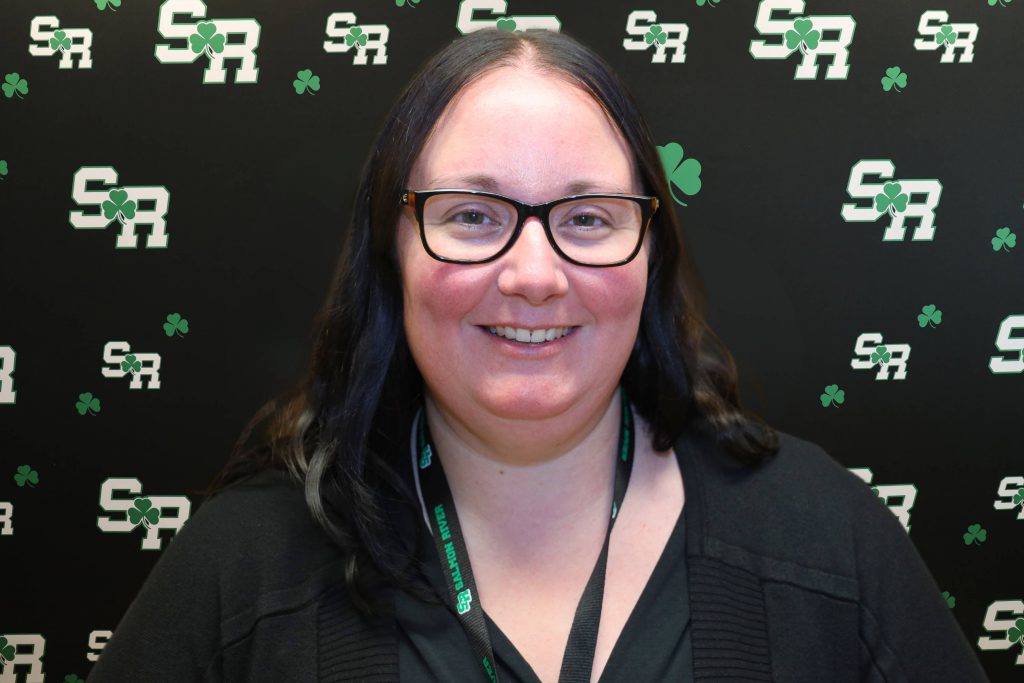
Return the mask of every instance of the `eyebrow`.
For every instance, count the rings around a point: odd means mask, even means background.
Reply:
[[[429,182],[429,186],[434,189],[439,189],[449,187],[471,189],[475,188],[494,193],[499,193],[499,183],[494,177],[482,174],[455,176],[436,178]],[[565,190],[569,195],[594,192],[599,193],[606,192],[612,194],[629,194],[630,190],[609,189],[594,181],[578,180],[566,185]]]

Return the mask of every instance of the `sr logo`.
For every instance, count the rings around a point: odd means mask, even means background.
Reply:
[[[72,198],[78,206],[96,207],[94,212],[75,210],[70,211],[69,220],[73,228],[85,230],[103,230],[115,221],[121,224],[121,229],[115,242],[115,249],[135,249],[139,245],[135,228],[143,224],[151,228],[145,244],[146,249],[165,249],[168,244],[166,217],[169,205],[169,192],[165,186],[128,186],[118,187],[118,174],[113,167],[82,167],[73,175]],[[105,189],[94,189],[96,184],[102,185]]]
[[[983,622],[984,629],[989,633],[996,633],[1000,637],[984,636],[979,636],[977,643],[980,650],[987,651],[1010,650],[1018,648],[1018,652],[1014,664],[1019,666],[1024,665],[1024,600],[1018,599],[998,600],[988,606]]]
[[[801,57],[794,74],[794,80],[812,80],[817,78],[819,57],[832,57],[824,76],[826,80],[846,80],[849,70],[849,49],[855,32],[856,22],[851,15],[824,15],[804,16],[805,0],[762,0],[757,11],[754,28],[759,35],[778,37],[776,42],[755,39],[750,42],[749,51],[754,60],[784,60],[797,51]]]
[[[456,26],[460,33],[465,34],[485,28],[497,28],[507,30],[516,30],[543,29],[559,32],[562,24],[556,15],[506,15],[508,4],[507,0],[462,0],[459,5]],[[485,13],[490,14],[490,19],[479,16]]]
[[[672,51],[671,63],[685,63],[685,47],[689,29],[686,23],[658,23],[656,12],[647,10],[634,10],[627,16],[626,32],[635,38],[625,38],[622,45],[624,49],[632,51],[646,50],[654,46],[651,63],[665,63],[668,50]]]
[[[43,683],[46,679],[43,658],[46,648],[46,639],[39,633],[20,634],[16,633],[0,632],[0,642],[4,645],[3,652],[0,656],[0,683]]]
[[[2,345],[0,348],[0,405],[5,404],[16,404],[16,390],[15,392],[13,374],[16,363],[16,352],[10,345]]]
[[[257,83],[259,70],[256,65],[256,50],[259,45],[261,26],[257,19],[247,18],[202,20],[207,17],[207,5],[201,0],[167,0],[160,6],[157,30],[164,39],[182,41],[182,45],[177,47],[166,43],[158,43],[155,47],[155,57],[161,64],[182,64],[193,63],[203,55],[209,59],[203,75],[203,84],[222,84],[226,82],[225,61],[232,60],[238,62],[234,74],[234,83]],[[180,22],[175,19],[180,13],[201,21],[193,22]],[[239,35],[241,40],[232,40]]]
[[[187,497],[179,495],[142,495],[142,483],[136,478],[109,478],[102,483],[100,492],[99,505],[104,512],[115,514],[109,516],[99,515],[97,519],[97,527],[104,533],[130,533],[141,526],[145,531],[141,545],[142,550],[160,550],[162,546],[161,531],[175,532],[181,529],[190,516],[191,502]]]
[[[912,236],[912,241],[932,241],[935,231],[935,212],[941,198],[943,186],[937,179],[907,179],[893,180],[895,173],[895,163],[886,159],[869,159],[859,161],[852,166],[846,190],[851,199],[867,200],[866,204],[846,203],[842,205],[841,216],[847,222],[874,222],[883,216],[889,217],[889,223],[883,234],[882,241],[901,241],[905,239],[907,219],[912,219],[917,223]],[[878,178],[880,182],[869,182],[872,177]]]
[[[109,365],[101,368],[102,376],[109,378],[121,378],[130,374],[132,378],[128,388],[135,390],[143,388],[143,377],[148,377],[147,389],[157,389],[161,387],[159,373],[161,362],[161,356],[156,353],[149,353],[131,352],[129,343],[124,341],[110,341],[105,344],[103,352],[103,361]]]
[[[940,63],[951,63],[955,61],[956,51],[960,50],[960,63],[969,63],[973,61],[974,53],[974,45],[979,32],[979,26],[975,23],[949,23],[949,14],[941,10],[928,10],[921,15],[918,27],[919,38],[914,40],[914,48],[923,51],[932,51],[942,49]]]
[[[28,49],[32,56],[45,57],[60,53],[59,69],[74,69],[74,57],[78,56],[78,69],[88,69],[92,68],[91,51],[93,36],[92,30],[81,28],[67,28],[61,29],[59,19],[55,16],[37,16],[32,19],[30,26],[30,37],[36,44],[30,44]]]
[[[875,380],[889,380],[890,370],[894,370],[892,380],[905,380],[907,373],[907,364],[910,356],[911,348],[909,344],[883,344],[883,336],[879,333],[864,333],[858,336],[855,346],[855,356],[851,361],[851,368],[856,369],[870,369],[878,365],[878,371]]]
[[[1024,373],[1024,315],[1012,315],[1005,318],[1001,323],[994,343],[997,349],[1004,355],[992,356],[989,361],[989,369],[994,374],[1017,374]],[[1022,335],[1013,337],[1014,331],[1019,331]],[[1004,354],[1011,354],[1009,359]],[[1012,357],[1014,353],[1017,357]]]
[[[345,53],[354,48],[355,52],[353,65],[367,65],[367,52],[373,51],[373,65],[385,65],[387,61],[386,47],[389,37],[389,27],[383,24],[357,24],[356,15],[352,12],[334,12],[327,18],[326,34],[328,38],[337,40],[326,40],[323,44],[324,51],[330,53]]]
[[[1020,520],[1024,520],[1024,476],[1009,476],[1001,479],[997,492],[998,497],[994,502],[994,509],[999,510],[1016,510],[1018,513],[1016,519]]]
[[[905,529],[909,533],[911,529],[910,518],[911,510],[916,500],[916,496],[918,491],[916,486],[912,484],[882,485],[872,485],[873,473],[870,468],[850,468],[851,472],[871,486],[881,500],[899,520]]]

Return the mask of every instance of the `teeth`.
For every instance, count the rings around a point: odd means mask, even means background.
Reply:
[[[573,328],[569,327],[554,328],[535,330],[530,330],[523,328],[504,327],[500,326],[496,327],[493,326],[488,328],[491,333],[515,341],[527,343],[540,343],[553,340],[566,335]]]

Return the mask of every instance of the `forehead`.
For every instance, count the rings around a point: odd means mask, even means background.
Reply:
[[[527,67],[504,67],[486,74],[462,90],[443,113],[411,169],[409,186],[414,189],[465,188],[505,193],[527,202],[539,202],[582,192],[641,192],[632,152],[627,143],[598,102],[590,94],[560,76],[540,73]]]

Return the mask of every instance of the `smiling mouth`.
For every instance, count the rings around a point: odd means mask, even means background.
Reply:
[[[578,328],[573,326],[565,327],[559,327],[531,330],[524,328],[519,328],[500,326],[489,326],[485,328],[493,335],[521,343],[540,344],[555,340],[573,333]]]

